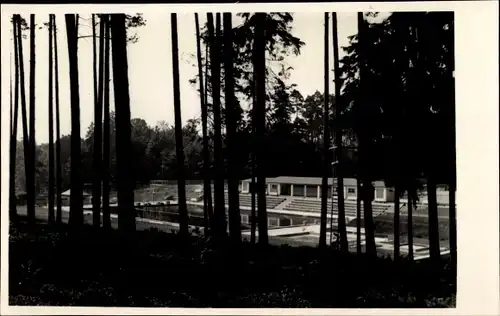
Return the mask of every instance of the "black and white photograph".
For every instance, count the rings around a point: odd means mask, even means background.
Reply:
[[[181,314],[229,309],[238,314],[248,310],[284,314],[288,308],[306,316],[310,310],[391,309],[457,309],[462,301],[484,297],[468,309],[485,316],[500,313],[498,297],[498,67],[498,16],[493,28],[471,35],[458,12],[467,16],[467,7],[423,4],[419,6],[345,4],[341,6],[316,4],[310,11],[307,4],[245,5],[190,7],[148,6],[2,5],[2,314],[16,314],[17,307],[34,316],[41,307],[69,307],[58,312],[72,314],[72,307],[104,308],[175,308]],[[463,47],[474,49],[470,65],[458,67]],[[496,56],[496,83],[491,71],[479,78],[490,56]],[[469,37],[482,36],[483,46],[458,40],[462,32]],[[470,20],[498,7],[498,2],[480,7]],[[467,299],[458,291],[477,292]],[[497,92],[485,95],[486,84]]]

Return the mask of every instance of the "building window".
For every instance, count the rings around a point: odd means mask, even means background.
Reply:
[[[290,226],[291,224],[291,220],[287,218],[281,218],[280,221],[280,226]]]
[[[355,194],[356,193],[356,189],[354,188],[348,188],[347,191],[349,194]]]
[[[376,199],[383,199],[384,197],[384,192],[383,188],[377,188],[376,191]]]
[[[273,192],[277,192],[278,186],[275,184],[271,184],[271,186],[270,191]]]
[[[269,226],[279,226],[278,221],[278,220],[279,219],[275,218],[272,217],[268,219],[268,222]]]
[[[247,215],[241,215],[241,217],[242,223],[249,224],[249,216]]]
[[[242,191],[246,192],[249,191],[249,183],[247,182],[243,182],[242,185]]]

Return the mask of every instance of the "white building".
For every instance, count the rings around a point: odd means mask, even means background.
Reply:
[[[281,196],[301,197],[321,199],[321,192],[322,178],[318,177],[295,177],[281,176],[274,178],[266,178],[266,194],[270,195]],[[374,196],[375,201],[386,202],[390,202],[394,200],[394,189],[386,187],[384,181],[374,181],[373,184],[375,189]],[[354,178],[344,178],[344,197],[349,200],[356,200],[357,196],[357,180]],[[337,190],[336,179],[329,178],[328,181],[329,188],[328,192],[328,196],[336,195]],[[249,193],[250,189],[251,179],[246,179],[241,182],[241,193]]]

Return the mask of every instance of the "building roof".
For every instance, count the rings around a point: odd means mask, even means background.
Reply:
[[[299,177],[281,176],[273,178],[266,178],[266,183],[279,184],[284,184],[305,185],[322,185],[322,177]],[[344,186],[357,186],[357,179],[353,178],[344,178]],[[385,187],[385,183],[382,181],[374,181],[373,183],[375,187]],[[328,185],[332,185],[336,184],[336,179],[328,178]],[[242,181],[251,181],[251,179],[246,179]]]

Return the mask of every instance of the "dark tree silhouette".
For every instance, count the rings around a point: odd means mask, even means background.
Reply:
[[[116,160],[117,166],[116,181],[118,200],[118,226],[120,231],[128,238],[135,230],[134,188],[134,180],[131,176],[130,171],[132,168],[130,161],[130,154],[132,150],[131,137],[131,122],[128,71],[128,63],[127,58],[125,16],[124,14],[112,14],[110,19],[111,27],[112,59],[112,65],[114,84],[114,92],[116,123]]]
[[[266,156],[264,150],[265,117],[266,93],[266,62],[265,57],[266,49],[265,45],[266,21],[266,14],[262,13],[255,13],[256,22],[255,27],[254,67],[256,95],[254,123],[255,125],[256,147],[256,165],[258,209],[258,243],[262,245],[268,245],[268,239],[267,210],[266,207],[266,191],[265,164]]]
[[[256,96],[255,73],[255,67],[254,72],[253,78],[251,82],[252,86],[252,96],[251,131],[251,161],[251,182],[250,186],[251,196],[251,243],[255,245],[256,239],[257,220],[256,211],[256,180],[255,176],[256,168],[256,158],[255,153],[256,149],[255,136],[255,126],[256,118],[255,120],[256,106]]]
[[[427,185],[428,205],[429,227],[429,249],[431,260],[436,262],[436,263],[440,261],[440,254],[439,233],[439,229],[438,214],[437,205],[436,184],[434,176],[434,170],[431,170],[427,178]]]
[[[343,135],[341,126],[335,132],[335,149],[337,153],[337,161],[338,165],[337,174],[337,189],[338,212],[338,231],[340,239],[340,250],[346,252],[348,251],[348,244],[346,228],[344,197],[343,164],[343,146],[342,141]],[[332,11],[332,37],[334,60],[334,71],[335,93],[335,116],[340,117],[343,110],[343,106],[341,92],[342,85],[341,76],[341,72],[339,62],[339,51],[338,32],[337,13]],[[326,121],[324,125],[328,125]]]
[[[61,197],[62,189],[61,150],[60,116],[59,99],[59,77],[58,54],[57,31],[56,19],[54,14],[51,14],[52,20],[54,43],[54,74],[55,94],[56,136],[55,156],[56,174],[56,180],[56,223],[62,223],[62,195]]]
[[[209,230],[209,225],[212,214],[212,200],[210,170],[210,159],[209,142],[207,126],[208,117],[207,104],[205,93],[207,93],[207,89],[203,85],[203,75],[201,45],[200,30],[198,13],[195,13],[195,21],[197,45],[197,55],[198,69],[199,83],[200,97],[203,143],[203,168],[204,190],[203,199],[204,197],[204,202],[205,234],[207,234]],[[208,83],[208,76],[205,78]],[[207,49],[208,51],[208,44]]]
[[[227,150],[228,154],[227,165],[228,190],[229,222],[229,228],[230,238],[235,242],[241,241],[241,221],[239,205],[239,170],[237,170],[238,149],[237,140],[237,121],[238,117],[236,111],[235,105],[233,57],[234,52],[233,45],[233,39],[232,18],[231,13],[223,13],[224,42],[224,59],[225,81],[225,103],[227,116],[226,125]]]
[[[17,218],[16,187],[15,178],[16,162],[17,140],[18,115],[19,103],[19,64],[18,41],[18,29],[17,25],[18,21],[17,15],[14,15],[12,21],[13,29],[14,63],[14,84],[13,117],[11,114],[10,146],[9,175],[10,175],[9,182],[9,210],[10,220],[14,222]]]
[[[102,15],[100,15],[99,32],[99,41],[98,74],[96,72],[96,66],[97,62],[96,58],[95,21],[94,14],[93,17],[93,23],[94,67],[94,83],[95,87],[94,92],[96,94],[94,97],[94,124],[93,147],[93,184],[92,193],[93,215],[93,225],[100,228],[102,174],[102,128],[103,98],[104,80],[103,76],[104,66],[104,56],[105,26],[102,19]]]
[[[359,148],[360,155],[359,160],[362,184],[362,192],[365,230],[366,250],[367,254],[371,256],[376,256],[376,250],[372,209],[372,203],[374,191],[373,185],[369,173],[370,171],[368,165],[370,157],[370,145],[369,132],[364,123],[369,119],[366,111],[367,105],[367,100],[362,94],[365,88],[366,90],[366,74],[364,62],[364,54],[366,54],[366,45],[364,36],[366,24],[362,12],[358,12],[358,41],[360,49],[358,53],[360,62],[359,65],[360,88],[361,94],[359,100],[361,109],[365,109],[363,112],[363,123],[358,131],[359,137]]]
[[[185,181],[184,164],[185,160],[184,155],[183,141],[180,98],[179,73],[178,46],[177,21],[177,17],[176,13],[171,13],[171,27],[172,47],[173,81],[174,106],[175,118],[175,128],[177,171],[178,200],[179,212],[179,219],[180,235],[186,237],[188,234],[188,215],[186,201]]]
[[[28,127],[27,111],[26,98],[24,70],[24,64],[22,39],[21,16],[17,14],[15,17],[17,29],[17,45],[15,46],[17,49],[16,55],[18,55],[19,79],[20,91],[23,134],[23,144],[25,175],[27,199],[28,204],[27,207],[27,214],[30,224],[34,224],[35,218],[34,198],[32,198],[33,193],[31,182],[31,167],[30,160],[31,156],[30,151],[31,148]]]
[[[361,216],[362,218],[361,205],[362,200],[361,191],[361,182],[359,177],[357,174],[356,178],[357,186],[356,190],[357,194],[356,199],[356,217],[357,221],[356,221],[357,247],[357,253],[359,256],[362,252],[361,233]]]
[[[109,15],[105,14],[101,16],[103,25],[105,26],[104,59],[104,73],[103,104],[104,117],[103,122],[103,152],[102,175],[103,187],[102,196],[103,202],[102,206],[103,212],[103,228],[107,229],[111,229],[110,207],[109,203],[110,195],[110,147],[110,102],[109,98],[110,94],[110,89],[109,85],[110,77],[110,34]]]
[[[83,191],[81,153],[80,122],[80,107],[79,84],[78,57],[78,26],[77,21],[78,17],[73,14],[65,14],[69,62],[70,91],[71,97],[71,156],[70,161],[71,165],[70,202],[70,211],[69,222],[71,226],[80,227],[83,223]]]
[[[451,107],[452,111],[450,116],[451,120],[450,127],[451,125],[451,134],[453,138],[451,163],[450,166],[450,173],[449,196],[449,236],[450,252],[452,267],[456,272],[457,258],[457,238],[456,215],[456,148],[456,131],[455,106],[455,101],[454,84],[453,86],[452,101],[452,105]]]
[[[407,203],[408,211],[407,218],[408,216],[407,236],[408,241],[408,254],[409,252],[408,259],[411,261],[413,261],[414,257],[413,249],[414,251],[413,242],[413,197],[412,199],[413,192],[410,188],[408,191],[408,199]]]
[[[426,158],[429,162],[426,167],[427,180],[428,212],[428,226],[429,248],[430,258],[432,262],[439,263],[440,259],[439,226],[437,204],[436,186],[437,184],[437,174],[434,153],[428,149]],[[425,104],[425,100],[422,95],[421,90],[423,90],[425,84],[423,81],[425,69],[423,57],[421,52],[424,50],[425,40],[421,38],[420,29],[420,25],[416,25],[413,29],[414,46],[415,46],[413,59],[414,65],[413,69],[414,83],[413,96],[418,103]],[[431,148],[435,148],[435,141],[432,137],[428,137],[427,141]],[[432,121],[429,121],[427,132],[430,136],[432,127]]]
[[[394,255],[393,253],[394,260],[398,260],[400,257],[400,186],[398,182],[395,183],[394,196],[394,227],[394,239],[393,243],[394,251]]]
[[[54,131],[53,120],[54,122],[53,113],[53,71],[54,73],[53,64],[53,42],[52,44],[53,37],[52,33],[53,33],[52,15],[49,15],[49,59],[48,63],[49,67],[48,82],[49,82],[48,101],[48,115],[49,123],[48,121],[49,133],[49,176],[48,199],[48,217],[49,223],[55,223],[54,202],[54,191],[55,187],[54,174],[54,141],[53,137]]]
[[[214,21],[212,13],[207,13],[208,30],[210,39],[210,64],[212,65],[211,74],[211,83],[213,104],[212,106],[214,126],[213,128],[214,132],[213,142],[214,144],[214,171],[215,175],[214,188],[214,204],[213,225],[212,229],[215,236],[221,237],[226,235],[226,228],[224,192],[224,164],[222,150],[221,120],[220,99],[220,61],[219,57],[220,47],[220,14],[217,15],[216,22],[216,28],[214,32]]]
[[[29,105],[29,158],[30,156],[29,165],[30,165],[29,172],[29,176],[30,180],[28,184],[30,188],[28,198],[28,212],[34,219],[35,215],[35,198],[36,194],[35,185],[36,150],[35,135],[35,93],[36,89],[35,84],[36,73],[35,75],[36,65],[35,36],[35,15],[30,13],[30,60]]]
[[[321,210],[320,227],[319,248],[326,248],[327,211],[328,212],[327,202],[328,194],[328,176],[330,167],[329,152],[329,147],[330,145],[328,128],[329,124],[329,97],[324,97],[323,126],[323,167],[321,191]],[[329,74],[330,70],[329,65],[329,13],[325,12],[324,15],[324,82],[325,96],[329,96],[329,83],[330,85]]]

